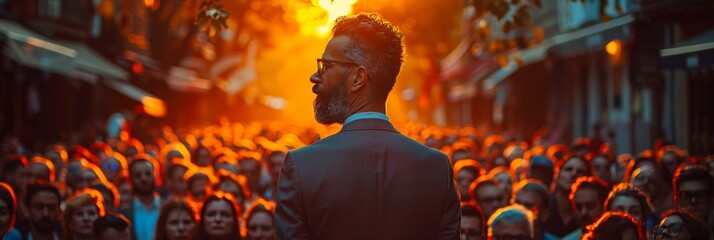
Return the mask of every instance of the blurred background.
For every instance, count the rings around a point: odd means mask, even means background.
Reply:
[[[33,150],[59,141],[77,143],[93,135],[115,136],[124,128],[168,125],[181,128],[215,123],[219,119],[235,122],[284,122],[294,124],[314,124],[312,105],[314,98],[308,78],[316,70],[315,61],[322,53],[330,35],[331,23],[340,15],[375,11],[399,27],[405,36],[408,57],[388,102],[388,115],[394,123],[416,122],[439,126],[487,128],[513,139],[529,139],[531,133],[547,132],[552,143],[569,143],[579,136],[602,136],[615,145],[615,153],[638,152],[650,148],[655,139],[665,139],[697,156],[714,154],[714,33],[714,0],[479,0],[414,1],[400,0],[9,0],[0,0],[0,127],[1,136],[14,136]]]

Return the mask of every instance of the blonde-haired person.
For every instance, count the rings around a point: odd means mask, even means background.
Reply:
[[[63,224],[64,240],[89,240],[94,239],[93,234],[93,228],[95,220],[105,215],[105,208],[103,202],[103,197],[101,193],[94,189],[86,188],[70,196],[66,201],[66,206],[63,215]]]

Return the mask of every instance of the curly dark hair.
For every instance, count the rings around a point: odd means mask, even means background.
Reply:
[[[345,51],[345,55],[349,60],[353,61],[366,68],[369,76],[373,81],[378,98],[385,100],[395,84],[397,76],[401,69],[405,56],[404,52],[403,35],[398,28],[387,21],[378,15],[373,13],[370,14],[362,13],[357,15],[345,16],[338,18],[333,29],[333,36],[345,35],[352,38]]]

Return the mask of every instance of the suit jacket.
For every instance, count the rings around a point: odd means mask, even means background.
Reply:
[[[387,121],[376,119],[361,119],[347,124],[339,133],[287,154],[282,166],[277,189],[278,203],[276,214],[276,239],[459,239],[461,210],[453,178],[453,171],[447,156],[439,151],[429,148],[401,134]]]

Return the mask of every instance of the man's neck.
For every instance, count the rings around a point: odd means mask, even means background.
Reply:
[[[142,205],[146,206],[150,206],[152,205],[154,200],[154,196],[153,192],[150,194],[145,194],[137,195],[137,197],[142,204]]]
[[[31,231],[32,239],[35,240],[54,240],[54,236],[55,236],[53,231],[42,231],[34,228],[33,227]]]
[[[386,115],[386,107],[384,102],[379,103],[378,101],[354,101],[351,105],[350,103],[350,108],[349,115],[352,115],[356,113],[363,112],[374,112],[385,113]]]

